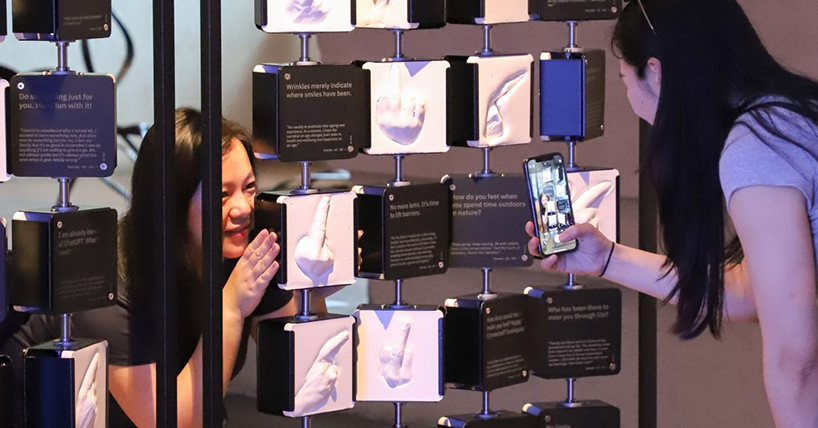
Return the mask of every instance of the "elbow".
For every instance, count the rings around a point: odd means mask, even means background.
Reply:
[[[788,379],[801,387],[805,387],[811,384],[818,384],[818,342],[814,342],[807,344],[785,344],[774,352],[772,356],[772,361],[769,361],[768,367],[779,373],[785,374]]]

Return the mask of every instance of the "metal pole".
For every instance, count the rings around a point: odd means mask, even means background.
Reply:
[[[304,416],[302,419],[302,428],[311,428],[311,416]]]
[[[393,30],[395,37],[395,53],[392,59],[400,60],[405,58],[403,51],[403,34],[404,30]]]
[[[174,174],[178,173],[173,167],[175,152],[175,55],[174,0],[153,0],[154,104],[154,124],[155,136],[160,146],[151,162],[156,170],[154,184],[155,205],[153,213],[158,220],[153,231],[152,262],[154,269],[149,283],[154,284],[154,302],[157,332],[156,391],[156,428],[174,428],[177,424],[177,385],[176,381],[177,351],[177,288],[175,278],[174,259],[175,249],[173,221],[176,212]]]
[[[485,55],[486,54],[490,54],[493,52],[491,46],[491,35],[492,25],[483,25],[483,49],[481,53]]]
[[[395,408],[395,421],[394,428],[405,428],[405,426],[403,422],[402,407],[404,403],[399,402],[395,402],[394,404]]]
[[[572,170],[577,169],[575,160],[576,148],[576,142],[571,140],[568,144],[568,162],[565,169]]]
[[[492,269],[490,268],[482,268],[483,280],[483,290],[482,294],[485,295],[490,295],[491,293],[491,282],[490,284],[491,278],[491,273]]]
[[[481,416],[491,416],[490,405],[490,392],[488,391],[482,391],[482,397],[483,403],[482,405]]]
[[[310,289],[301,289],[302,298],[300,316],[303,317],[311,317],[310,296]]]
[[[202,276],[207,308],[203,332],[203,353],[202,357],[203,371],[203,428],[221,428],[223,424],[223,366],[222,291],[223,285],[222,262],[222,207],[221,203],[222,181],[222,57],[221,0],[200,0],[201,48],[201,87],[203,164],[202,169]]]
[[[403,165],[404,155],[394,155],[395,163],[395,176],[394,183],[400,183],[404,182],[403,171]]]
[[[301,185],[300,189],[303,191],[306,191],[310,189],[311,182],[310,167],[311,163],[307,161],[303,161],[305,162],[301,162]]]
[[[575,397],[575,379],[573,378],[568,378],[567,380],[566,378],[567,384],[567,393],[566,404],[573,404],[576,402]]]
[[[573,50],[578,48],[577,41],[577,30],[578,22],[574,21],[568,21],[567,23],[569,27],[569,41],[568,50]]]
[[[568,283],[566,284],[566,288],[569,289],[574,289],[575,285],[575,276],[573,273],[569,273],[568,276]]]
[[[658,392],[657,377],[657,300],[645,294],[639,294],[638,325],[639,348],[638,357],[639,364],[638,368],[639,402],[638,408],[639,418],[638,428],[657,428],[657,396]],[[658,208],[655,190],[646,174],[639,174],[639,248],[646,251],[657,252],[658,230],[657,224]],[[646,165],[646,156],[650,138],[651,128],[647,122],[640,121],[639,131],[640,139],[639,159],[641,165]]]
[[[61,319],[61,331],[60,344],[66,344],[72,342],[71,321],[71,314],[67,313],[66,314],[62,314]]]
[[[403,298],[402,288],[403,284],[403,279],[396,279],[395,282],[395,299],[394,306],[401,306],[405,305]]]
[[[298,34],[301,44],[301,54],[299,62],[306,63],[311,62],[309,50],[309,41],[311,37],[311,34],[306,33]]]
[[[490,156],[492,148],[486,146],[483,150],[483,169],[482,173],[484,176],[488,176],[492,175],[491,167],[490,162]]]
[[[59,195],[60,199],[59,208],[67,208],[71,207],[70,196],[70,178],[58,178],[59,186]]]
[[[57,51],[57,64],[56,71],[63,73],[71,71],[68,65],[68,48],[70,43],[66,41],[56,41]]]

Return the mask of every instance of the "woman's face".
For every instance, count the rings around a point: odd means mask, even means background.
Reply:
[[[248,244],[248,237],[252,221],[252,214],[254,207],[254,200],[256,193],[256,180],[247,154],[239,140],[234,140],[230,148],[222,158],[222,208],[223,258],[240,258]],[[200,184],[191,201],[188,214],[189,232],[193,241],[201,248],[202,225],[201,221],[202,205],[202,189]]]
[[[653,125],[657,110],[660,90],[661,72],[659,61],[654,58],[651,58],[646,69],[645,78],[639,78],[636,67],[630,65],[620,58],[620,77],[627,89],[628,98],[632,108],[636,115]]]

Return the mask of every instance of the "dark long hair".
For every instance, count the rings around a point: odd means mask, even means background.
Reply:
[[[141,306],[142,311],[152,306],[151,293],[153,289],[151,272],[155,269],[149,256],[157,246],[151,232],[161,220],[158,216],[157,196],[154,192],[154,181],[159,178],[153,162],[154,154],[162,148],[152,127],[142,142],[132,176],[132,194],[129,210],[119,223],[120,276],[132,305]],[[179,317],[196,316],[197,297],[202,297],[200,273],[195,266],[187,219],[191,200],[202,180],[202,161],[203,157],[202,134],[203,126],[201,112],[190,108],[180,108],[175,112],[175,130],[176,134],[174,163],[175,197],[175,215],[173,222],[176,246],[174,255],[177,269],[176,277],[180,295]],[[240,141],[252,164],[253,158],[249,135],[235,122],[222,120],[222,154],[226,154],[231,148],[234,140]],[[199,320],[188,320],[187,324],[197,324]],[[180,320],[180,325],[186,324]]]
[[[803,116],[818,125],[818,84],[783,67],[767,51],[743,10],[735,0],[641,0],[645,10],[644,15],[637,0],[633,0],[625,7],[614,29],[612,45],[616,55],[635,68],[639,77],[644,78],[648,60],[652,57],[659,59],[662,66],[661,91],[646,163],[641,170],[650,176],[658,196],[659,215],[666,254],[665,276],[676,270],[678,282],[667,299],[678,297],[677,318],[673,331],[686,339],[699,336],[706,328],[719,337],[723,313],[725,266],[741,262],[743,255],[738,237],[725,237],[725,212],[719,176],[719,160],[729,133],[734,126],[746,126],[764,142],[765,138],[741,116],[746,113],[769,134],[805,148],[802,142],[795,141],[778,128],[773,118],[786,120],[779,110],[784,109]],[[655,32],[650,28],[645,13],[654,26]]]

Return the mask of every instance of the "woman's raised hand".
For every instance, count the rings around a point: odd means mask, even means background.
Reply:
[[[279,269],[279,265],[276,260],[281,247],[276,243],[277,235],[264,229],[247,247],[228,280],[224,290],[224,296],[225,304],[237,308],[242,318],[246,318],[256,309],[267,287]]]
[[[596,227],[586,223],[573,225],[559,235],[559,242],[567,242],[577,238],[578,242],[576,250],[569,252],[551,255],[543,259],[540,263],[543,269],[577,274],[598,276],[602,273],[613,243],[604,236]],[[538,248],[539,240],[536,236],[533,222],[529,221],[526,225],[526,232],[532,237],[528,244],[529,252],[533,255],[538,255]]]

